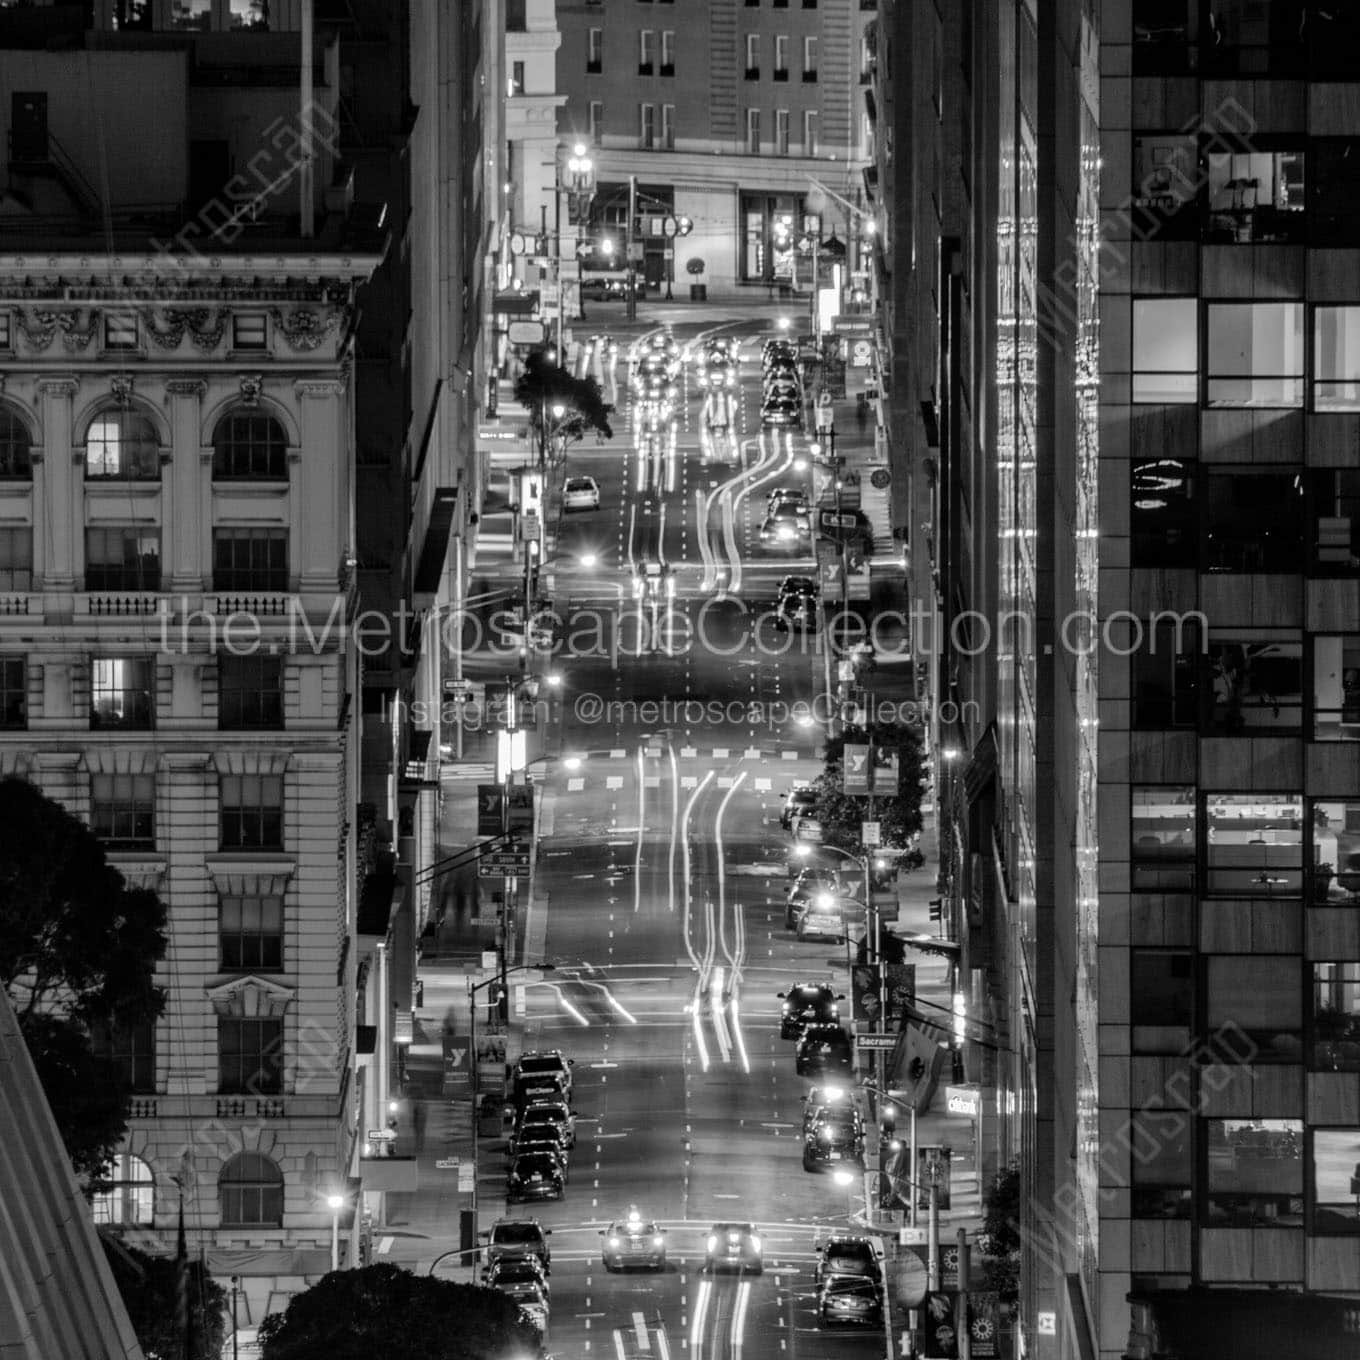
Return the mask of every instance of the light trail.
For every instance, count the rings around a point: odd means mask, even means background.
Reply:
[[[668,888],[668,908],[673,915],[676,907],[675,878],[675,868],[680,809],[680,787],[677,757],[673,743],[668,742],[668,751],[672,782],[671,817],[670,838],[668,850],[667,884]]]
[[[682,930],[685,946],[698,976],[690,1006],[695,1040],[703,1071],[709,1070],[709,1057],[703,1035],[702,1016],[702,1003],[707,965],[696,953],[691,937],[692,895],[690,886],[692,858],[688,833],[689,821],[695,804],[714,775],[714,771],[709,770],[693,792],[685,807],[679,830],[683,857],[683,907]]]
[[[645,813],[645,752],[643,747],[639,746],[637,752],[637,824],[636,849],[634,863],[634,914],[640,912],[641,896],[641,869],[646,828]]]
[[[716,1039],[723,1063],[730,1062],[731,1047],[725,1019],[723,987],[725,971],[720,964],[712,970],[709,986],[709,1005]]]
[[[752,1287],[750,1281],[743,1279],[738,1286],[736,1302],[729,1334],[730,1346],[733,1356],[740,1356],[744,1343],[747,1315]]]

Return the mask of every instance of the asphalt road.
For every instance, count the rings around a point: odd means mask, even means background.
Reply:
[[[550,981],[525,987],[525,1046],[560,1047],[574,1058],[579,1135],[564,1201],[506,1208],[499,1200],[495,1145],[483,1152],[482,1218],[536,1216],[554,1231],[549,1349],[562,1358],[602,1352],[622,1360],[685,1353],[711,1360],[881,1356],[883,1332],[829,1332],[818,1326],[812,1296],[813,1244],[862,1206],[860,1181],[849,1187],[800,1169],[803,1081],[794,1074],[793,1044],[778,1038],[778,993],[794,980],[834,978],[845,991],[845,950],[792,940],[782,923],[787,837],[777,825],[782,793],[816,772],[821,727],[800,725],[795,709],[826,689],[827,663],[816,640],[785,639],[757,617],[771,606],[783,574],[813,571],[813,560],[765,550],[756,536],[770,487],[804,482],[805,436],[759,431],[759,340],[749,327],[738,392],[738,424],[725,441],[711,441],[702,416],[704,397],[686,364],[676,416],[652,432],[633,398],[626,345],[598,370],[619,415],[613,442],[571,450],[567,472],[595,476],[603,492],[600,510],[565,516],[558,529],[550,593],[563,624],[557,655],[540,663],[563,679],[534,741],[544,754],[583,753],[579,770],[549,765],[537,873],[539,905],[525,932],[530,956],[555,961]],[[634,1205],[666,1229],[669,1261],[662,1274],[606,1274],[600,1261],[600,1231]],[[707,1229],[725,1218],[758,1223],[766,1265],[760,1277],[711,1277],[700,1270]],[[674,596],[636,608],[633,565],[658,558],[671,566]],[[597,650],[569,638],[599,615],[607,641]]]

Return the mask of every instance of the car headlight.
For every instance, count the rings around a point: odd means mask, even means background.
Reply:
[[[706,1249],[711,1252],[711,1251],[715,1250],[718,1244],[718,1239],[716,1235],[710,1234],[707,1239],[706,1244]]]
[[[621,1245],[621,1240],[617,1237],[611,1237],[609,1240],[609,1245],[613,1248],[619,1248]]]
[[[820,1135],[823,1142],[830,1143],[834,1140],[834,1136],[833,1131],[829,1128],[823,1128]]]
[[[661,1248],[663,1245],[663,1238],[659,1235],[655,1235],[652,1240],[652,1244],[654,1248]]]

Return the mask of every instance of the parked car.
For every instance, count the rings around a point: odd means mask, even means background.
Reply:
[[[872,1239],[844,1234],[829,1237],[817,1246],[817,1261],[814,1273],[814,1284],[819,1287],[827,1280],[833,1278],[850,1278],[867,1279],[876,1283],[882,1280],[881,1249]]]
[[[797,1039],[808,1024],[833,1024],[839,1021],[839,1001],[845,997],[826,984],[816,983],[802,983],[778,994],[781,1004],[780,1039]]]
[[[521,1055],[515,1066],[514,1075],[516,1080],[528,1076],[546,1073],[555,1073],[560,1079],[562,1085],[567,1093],[571,1092],[573,1084],[572,1070],[574,1066],[574,1060],[568,1058],[558,1049],[529,1050]]]
[[[818,1313],[823,1326],[838,1325],[881,1326],[883,1322],[882,1288],[870,1280],[845,1277],[837,1277],[825,1280],[818,1292]]]
[[[538,1257],[527,1257],[503,1258],[484,1268],[481,1274],[482,1283],[488,1287],[503,1288],[509,1285],[535,1285],[545,1300],[551,1296],[547,1273]]]
[[[522,1258],[528,1256],[536,1258],[542,1265],[546,1274],[551,1272],[551,1251],[546,1239],[553,1230],[543,1228],[536,1219],[503,1219],[495,1222],[489,1230],[484,1230],[481,1236],[487,1239],[486,1258],[488,1269],[501,1260]]]
[[[561,1199],[565,1192],[565,1176],[557,1158],[548,1153],[535,1151],[517,1155],[512,1160],[506,1179],[506,1198],[509,1203],[535,1199]]]
[[[523,1133],[532,1126],[546,1124],[558,1127],[563,1131],[567,1148],[574,1146],[576,1137],[575,1116],[568,1105],[561,1101],[537,1101],[526,1106],[519,1116],[516,1132]]]
[[[761,411],[761,422],[763,427],[773,427],[802,428],[802,403],[796,396],[772,394],[763,401]]]
[[[814,1025],[807,1028],[798,1044],[795,1061],[797,1074],[803,1076],[850,1075],[853,1064],[853,1051],[850,1037],[844,1028],[838,1025]]]

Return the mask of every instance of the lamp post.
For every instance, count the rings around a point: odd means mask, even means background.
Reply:
[[[327,1197],[327,1205],[331,1212],[331,1272],[339,1271],[339,1215],[346,1202],[344,1196],[339,1194],[332,1194]]]

